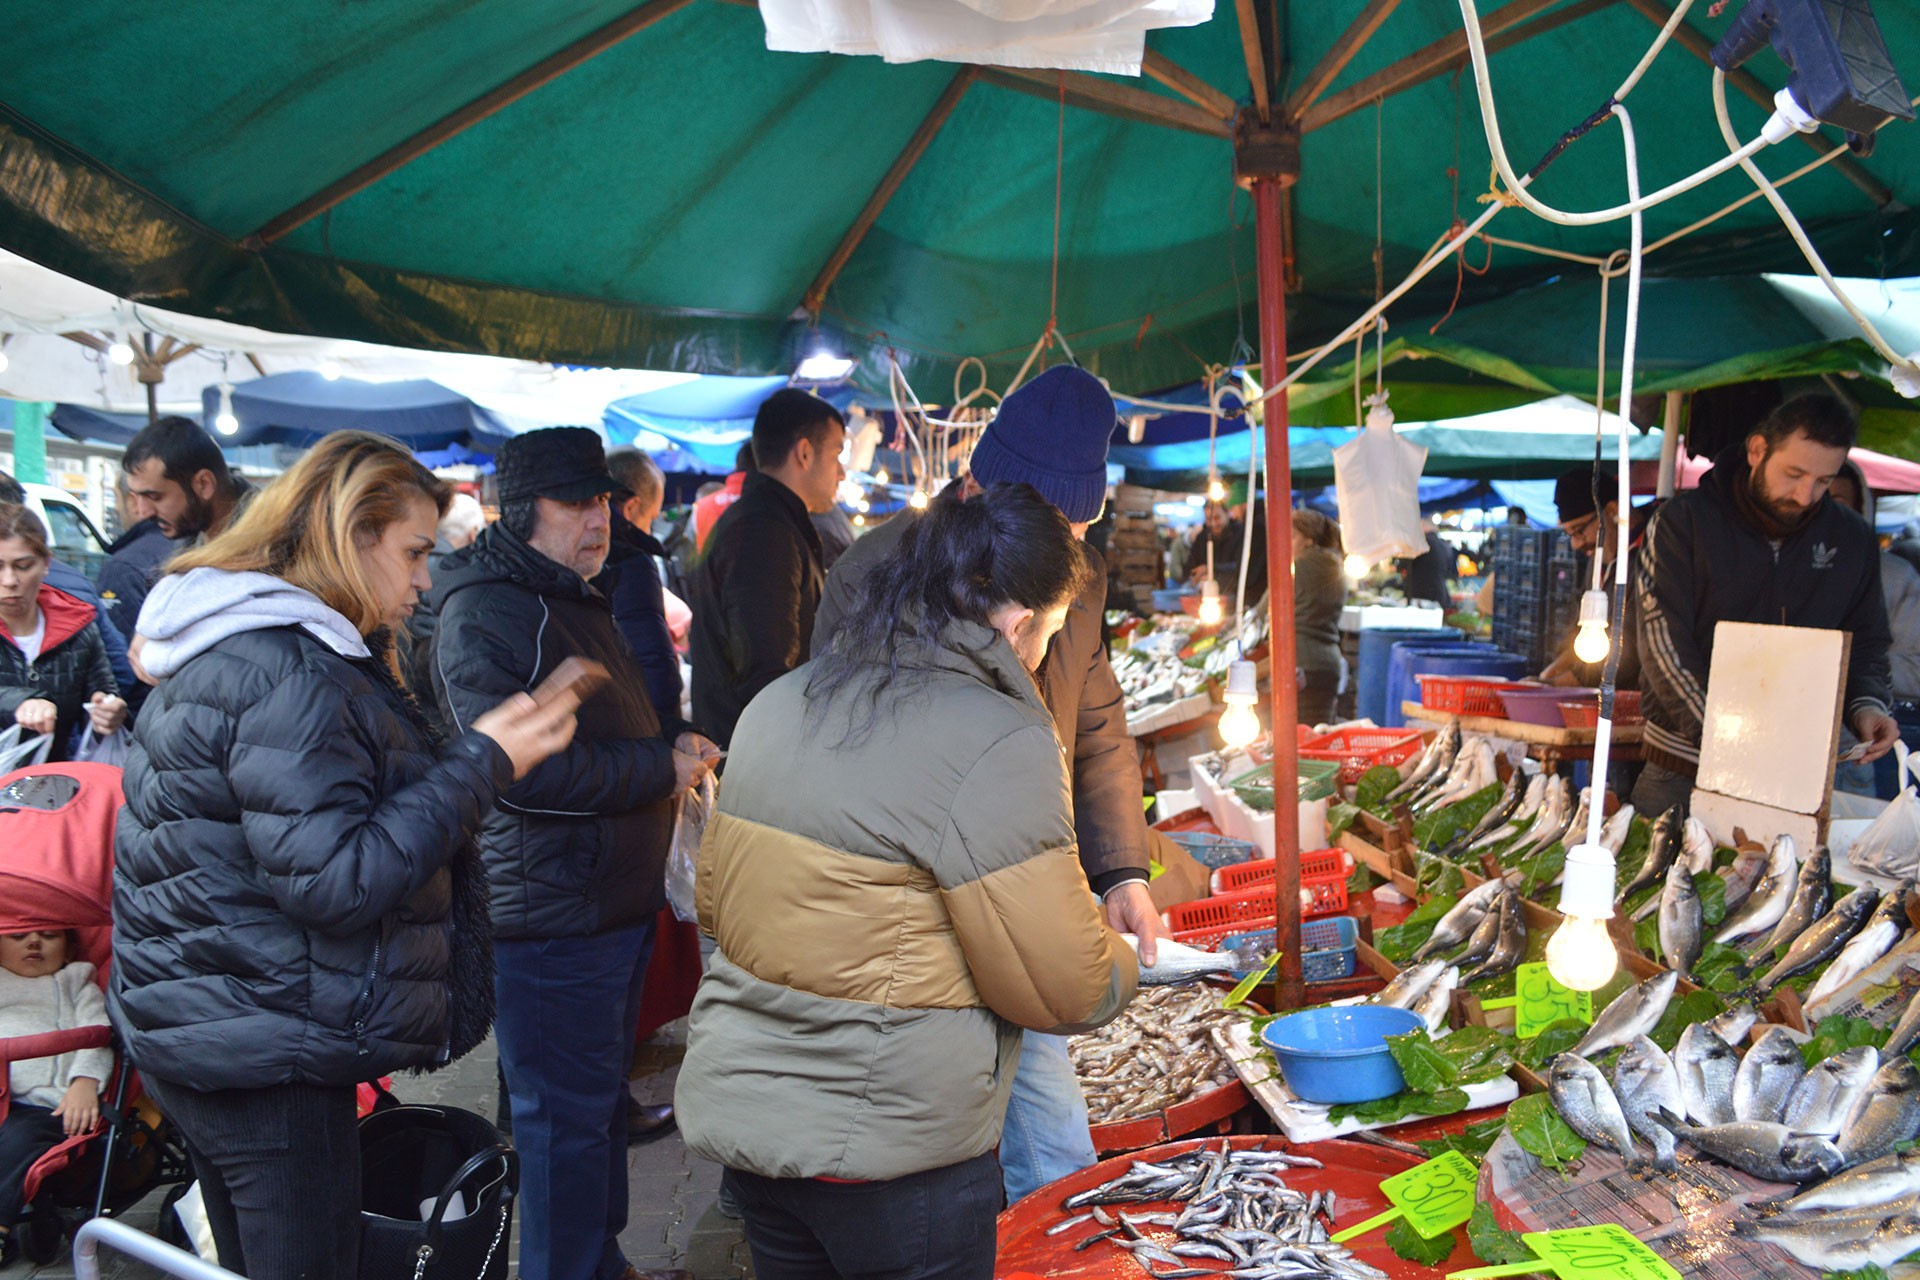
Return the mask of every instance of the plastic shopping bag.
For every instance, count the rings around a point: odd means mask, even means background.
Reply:
[[[52,745],[51,734],[28,735],[23,727],[17,723],[0,731],[0,774],[9,773],[17,769],[45,764]]]
[[[1365,427],[1356,438],[1333,450],[1342,539],[1346,552],[1373,562],[1401,556],[1419,556],[1428,550],[1421,524],[1418,484],[1428,451],[1396,434],[1392,412],[1383,404],[1376,404],[1368,413]]]
[[[1855,839],[1848,852],[1848,859],[1858,868],[1893,881],[1902,882],[1920,873],[1920,793],[1916,793],[1915,779],[1920,779],[1920,757],[1911,757],[1904,743],[1896,741],[1897,779],[1901,788],[1897,796],[1871,825]]]
[[[708,771],[694,789],[681,797],[666,869],[666,895],[677,919],[685,923],[696,923],[695,882],[700,845],[717,799],[717,783],[713,774]]]
[[[127,751],[125,728],[104,736],[98,735],[89,723],[84,729],[71,755],[72,760],[79,762],[90,762],[124,768]]]

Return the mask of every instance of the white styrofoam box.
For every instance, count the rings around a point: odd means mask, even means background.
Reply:
[[[1156,793],[1159,814],[1164,818],[1178,815],[1200,806],[1200,800],[1196,790],[1162,789]]]
[[[1723,622],[1716,627],[1707,693],[1697,786],[1710,792],[1800,814],[1820,814],[1831,789],[1849,644],[1845,631]]]
[[[1782,833],[1792,836],[1803,858],[1821,842],[1821,824],[1814,815],[1769,806],[1753,801],[1725,796],[1697,787],[1692,794],[1690,815],[1701,820],[1718,845],[1730,846],[1735,843],[1734,830],[1738,829],[1749,839],[1766,845]]]
[[[1444,612],[1436,608],[1416,606],[1365,605],[1344,607],[1339,618],[1339,630],[1355,632],[1368,628],[1418,629],[1423,628],[1440,629],[1444,622]]]
[[[1191,779],[1200,802],[1223,835],[1257,844],[1265,858],[1276,857],[1274,814],[1248,807],[1231,788],[1214,780],[1196,757],[1190,760]],[[1298,838],[1302,851],[1326,847],[1326,824],[1329,802],[1323,799],[1299,804]],[[1254,766],[1244,757],[1238,757],[1234,766],[1230,766],[1225,775],[1228,779],[1236,778]]]

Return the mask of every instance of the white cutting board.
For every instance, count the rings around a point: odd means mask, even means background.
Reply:
[[[1723,622],[1715,628],[1697,786],[1716,795],[1804,815],[1824,815],[1831,787],[1850,641],[1849,633],[1833,630]]]

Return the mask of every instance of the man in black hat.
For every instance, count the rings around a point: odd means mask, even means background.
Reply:
[[[677,719],[662,722],[606,599],[589,585],[609,555],[609,494],[615,490],[598,434],[583,428],[555,428],[517,436],[495,458],[502,517],[469,547],[444,559],[429,600],[440,615],[432,667],[436,691],[456,732],[508,694],[531,691],[565,658],[577,656],[605,664],[613,680],[582,703],[574,742],[503,793],[481,836],[490,879],[497,999],[496,1033],[522,1166],[520,1272],[526,1280],[622,1280],[635,1274],[617,1243],[627,1219],[628,1076],[643,978],[664,893],[664,867],[674,825],[674,798],[707,772],[717,749]]]

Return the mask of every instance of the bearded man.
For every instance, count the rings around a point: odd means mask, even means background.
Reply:
[[[1845,630],[1852,636],[1844,715],[1872,762],[1891,749],[1899,735],[1890,704],[1889,624],[1883,599],[1878,541],[1864,518],[1826,495],[1855,441],[1858,426],[1850,409],[1834,396],[1816,393],[1797,396],[1778,407],[1745,438],[1722,451],[1698,488],[1666,502],[1651,522],[1632,582],[1639,608],[1638,639],[1645,724],[1645,767],[1631,797],[1638,811],[1654,815],[1690,798],[1697,768],[1715,626],[1726,621]]]

